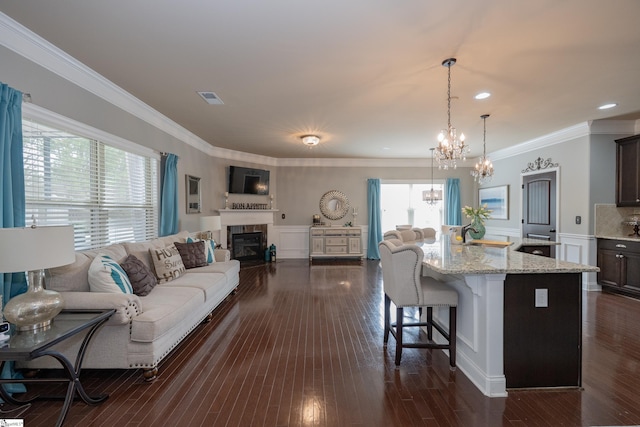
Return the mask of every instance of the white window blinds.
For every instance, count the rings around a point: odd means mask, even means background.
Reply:
[[[99,141],[79,136],[23,119],[23,128],[26,206],[26,225],[30,224],[33,215],[39,225],[74,225],[76,250],[96,248],[123,241],[143,241],[156,237],[158,219],[157,186],[158,160],[111,147]]]

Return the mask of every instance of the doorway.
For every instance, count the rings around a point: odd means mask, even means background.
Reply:
[[[522,176],[522,198],[523,202],[522,215],[522,237],[529,238],[556,241],[556,236],[557,230],[556,226],[557,208],[557,170],[552,170],[539,173],[535,173]],[[555,259],[555,246],[551,244],[551,257]]]

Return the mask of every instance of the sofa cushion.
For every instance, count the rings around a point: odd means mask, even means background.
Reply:
[[[202,240],[198,242],[185,242],[187,243],[174,242],[174,244],[180,254],[183,263],[186,269],[204,266],[208,264],[207,262],[205,250],[205,244]]]
[[[223,273],[226,277],[229,283],[237,283],[240,269],[240,264],[238,260],[231,260],[224,262],[219,262],[196,268],[189,270],[190,273]]]
[[[159,241],[155,241],[155,243],[149,242],[127,242],[123,243],[124,248],[126,249],[126,253],[133,255],[146,265],[151,271],[155,271],[153,267],[153,263],[150,254],[150,250],[155,249],[161,249],[165,247],[164,243]]]
[[[166,284],[162,285],[164,287],[189,288],[193,288],[201,290],[206,300],[208,301],[213,298],[219,298],[219,290],[227,287],[227,279],[225,274],[221,272],[210,272],[207,274],[190,274],[190,272],[194,270],[189,270],[189,273],[182,276]]]
[[[185,268],[181,258],[180,254],[173,243],[169,246],[161,249],[151,249],[149,250],[155,273],[159,283],[166,283],[180,276],[185,273]]]
[[[107,255],[117,262],[119,262],[125,258],[127,254],[124,247],[120,244],[114,244],[100,249],[88,250],[76,252],[75,257],[76,259],[74,263],[59,267],[48,269],[50,278],[47,282],[47,289],[54,290],[60,292],[72,291],[79,292],[89,292],[90,290],[88,279],[88,272],[91,263],[98,254],[102,254]]]
[[[189,236],[190,235],[189,231],[184,230],[175,234],[167,236],[161,237],[155,239],[150,241],[154,245],[163,247],[169,246],[176,241],[184,243]]]
[[[126,250],[126,254],[133,254],[139,259],[148,267],[155,272],[153,263],[150,256],[150,249],[161,249],[171,245],[175,241],[186,242],[186,238],[190,235],[188,231],[183,231],[173,235],[157,238],[149,241],[141,242],[126,242],[122,244]]]
[[[132,320],[131,327],[131,340],[138,342],[152,342],[156,340],[175,329],[176,325],[189,318],[195,313],[200,312],[205,301],[203,292],[199,289],[187,287],[177,287],[170,285],[156,286],[152,292],[146,296],[140,298],[143,312]]]
[[[133,293],[133,289],[126,273],[121,266],[108,255],[97,255],[91,263],[88,273],[88,279],[90,290],[93,292],[124,293],[129,294]]]
[[[207,263],[212,263],[217,261],[214,254],[216,244],[213,239],[198,239],[190,236],[186,239],[187,243],[196,242],[200,242],[200,241],[204,242],[204,250],[206,258]]]
[[[130,254],[120,265],[126,273],[132,285],[133,291],[136,295],[143,296],[147,295],[157,284],[157,279],[154,274],[145,264],[132,254]]]

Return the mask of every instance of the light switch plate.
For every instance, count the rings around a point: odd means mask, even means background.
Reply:
[[[548,289],[535,289],[535,307],[548,307]]]

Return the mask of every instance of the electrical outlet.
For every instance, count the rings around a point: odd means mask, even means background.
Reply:
[[[548,307],[548,289],[535,289],[535,307]]]
[[[576,216],[575,219],[575,223],[577,224],[581,224],[581,216]]]

